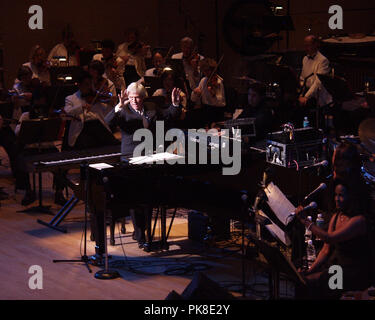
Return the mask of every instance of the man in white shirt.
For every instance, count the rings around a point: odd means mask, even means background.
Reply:
[[[184,37],[180,42],[181,48],[181,52],[176,54],[172,55],[171,59],[183,60],[183,64],[185,72],[186,78],[189,83],[191,90],[194,90],[198,85],[201,78],[199,68],[199,60],[201,60],[205,57],[194,53],[194,44],[192,39],[188,37]]]
[[[307,55],[303,59],[303,68],[300,77],[300,81],[302,89],[301,95],[299,98],[300,105],[305,106],[310,99],[315,99],[318,106],[324,106],[330,104],[332,101],[332,97],[324,87],[318,77],[318,74],[327,75],[331,72],[328,59],[320,53],[318,49],[319,43],[318,39],[314,35],[309,35],[304,40],[304,44]]]
[[[106,105],[92,100],[94,99],[95,95],[92,90],[92,81],[91,77],[88,73],[84,73],[79,80],[79,90],[74,94],[66,97],[64,111],[72,117],[68,135],[68,142],[69,146],[75,149],[80,150],[87,148],[91,148],[116,144],[119,142],[113,136],[109,127],[104,120],[104,116],[108,111]]]
[[[105,66],[105,72],[103,76],[104,77],[110,80],[114,83],[118,95],[122,90],[126,89],[126,86],[124,78],[125,64],[124,60],[114,54],[115,46],[114,41],[107,39],[102,41],[101,46],[102,44],[102,53],[94,55],[93,60],[97,60],[102,62]]]
[[[61,43],[56,45],[51,51],[48,57],[48,61],[50,61],[52,65],[55,60],[56,60],[55,57],[64,57],[67,59],[66,64],[68,66],[78,66],[78,60],[75,53],[76,53],[75,47],[77,46],[74,40],[74,36],[72,32],[70,31],[64,30],[62,34],[63,42]]]

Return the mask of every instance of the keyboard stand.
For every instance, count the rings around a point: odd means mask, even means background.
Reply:
[[[59,227],[59,225],[66,217],[76,205],[78,203],[79,199],[74,195],[73,195],[52,219],[49,223],[46,222],[39,219],[36,221],[39,223],[53,229],[63,233],[67,233],[67,229],[64,227]]]
[[[46,214],[53,215],[53,212],[50,210],[51,206],[43,206],[42,201],[42,189],[43,191],[42,184],[42,172],[39,172],[38,174],[39,186],[39,205],[37,206],[31,207],[24,210],[18,211],[16,212],[25,213],[42,213]],[[36,190],[35,181],[35,176],[34,174],[33,179],[34,190]]]

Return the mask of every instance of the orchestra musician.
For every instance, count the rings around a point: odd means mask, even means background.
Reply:
[[[130,28],[125,33],[126,41],[118,46],[118,48],[116,52],[116,56],[121,57],[126,65],[124,77],[126,83],[131,83],[137,81],[144,76],[146,69],[145,58],[151,58],[150,46],[147,45],[140,41],[139,30]]]
[[[176,86],[177,85],[177,81],[175,73],[171,70],[167,70],[163,71],[160,77],[162,85],[162,88],[157,89],[153,94],[153,96],[161,96],[165,97],[165,107],[169,107],[172,103],[171,99],[173,90]],[[185,93],[181,91],[180,93],[181,99],[181,104],[183,108],[186,108],[187,104],[187,99]]]
[[[16,161],[17,154],[16,141],[16,137],[13,130],[0,114],[0,146],[2,146],[6,152],[8,156],[10,164],[13,177],[17,176],[16,175],[16,168],[17,170]]]
[[[88,70],[92,78],[92,83],[93,87],[92,88],[93,92],[98,93],[98,99],[102,104],[106,104],[109,108],[105,109],[109,111],[116,103],[117,101],[116,89],[114,83],[110,80],[104,76],[105,68],[103,63],[97,60],[93,60],[89,65],[89,69]]]
[[[69,66],[78,66],[79,62],[78,53],[79,47],[74,39],[74,34],[67,28],[62,31],[62,38],[63,42],[56,45],[50,52],[48,56],[48,60],[53,66],[55,57],[65,57],[67,62],[66,65]]]
[[[133,156],[134,149],[142,142],[133,141],[133,135],[137,129],[145,128],[154,131],[157,120],[168,121],[175,119],[180,116],[181,108],[181,89],[173,88],[171,95],[171,105],[166,109],[158,109],[154,103],[144,101],[147,94],[146,89],[140,83],[133,83],[128,86],[127,91],[123,91],[119,97],[119,102],[116,106],[106,117],[107,124],[112,127],[117,126],[121,129],[122,138],[121,149],[121,153],[128,157]],[[143,248],[146,241],[145,235],[146,227],[146,219],[150,219],[151,208],[144,209],[140,208],[134,208],[131,212],[134,228],[134,239],[139,243],[139,248]]]
[[[203,105],[206,113],[204,117],[206,123],[210,123],[222,120],[226,103],[224,83],[223,79],[217,73],[217,65],[216,61],[210,58],[205,58],[199,62],[201,71],[204,75],[199,84],[197,88],[192,91],[191,98],[192,102],[198,105]]]
[[[191,91],[198,87],[201,77],[199,66],[199,61],[203,59],[204,57],[196,52],[196,49],[194,49],[194,43],[192,39],[188,37],[181,38],[180,44],[181,48],[181,52],[176,54],[172,55],[171,59],[182,60],[187,81],[188,81]]]
[[[46,52],[40,45],[36,45],[31,49],[29,62],[23,64],[23,66],[29,67],[32,72],[32,79],[37,79],[42,86],[50,86],[51,84],[49,68],[49,64],[46,56]]]
[[[105,67],[105,72],[103,76],[107,78],[113,82],[115,86],[117,95],[118,94],[127,87],[126,86],[124,78],[125,64],[124,60],[114,54],[115,49],[115,45],[113,41],[109,39],[106,39],[101,42],[102,49],[102,53],[94,55],[93,60],[97,60],[102,62]]]
[[[330,74],[331,71],[328,59],[319,52],[319,41],[317,37],[313,35],[310,35],[304,38],[304,44],[306,55],[303,59],[303,64],[300,78],[301,92],[298,100],[301,106],[306,106],[311,99],[315,99],[317,106],[324,106],[330,104],[332,101],[332,97],[324,87],[318,77],[318,74],[326,75]]]
[[[30,106],[32,98],[33,84],[32,78],[33,74],[32,70],[27,66],[21,66],[17,73],[17,78],[13,87],[12,103],[14,107],[13,112],[12,118],[18,120],[23,112],[27,111]]]
[[[258,140],[265,138],[267,133],[271,132],[273,119],[273,114],[271,106],[267,103],[266,94],[266,87],[262,84],[257,82],[250,85],[248,92],[248,104],[243,110],[239,110],[239,112],[235,112],[233,119],[248,118],[255,118],[255,122],[256,138]]]
[[[31,190],[31,187],[29,177],[29,173],[24,169],[26,168],[25,157],[42,153],[54,153],[59,151],[53,142],[46,142],[22,145],[18,142],[17,145],[17,168],[15,178],[16,176],[16,189],[25,190],[25,194],[21,203],[23,206],[27,206],[36,200],[35,190]],[[33,91],[31,110],[22,114],[18,124],[15,129],[15,135],[19,136],[22,126],[23,121],[35,119],[42,117],[49,117],[48,95],[44,89],[40,87]],[[55,203],[63,206],[66,202],[63,192],[65,185],[62,174],[56,173],[54,174],[55,196]]]
[[[86,148],[91,148],[117,144],[118,142],[112,134],[110,129],[104,119],[105,115],[111,107],[98,101],[98,95],[93,90],[93,83],[91,75],[85,71],[78,80],[79,90],[72,95],[66,97],[64,111],[72,117],[68,134],[68,143],[69,147],[79,150]]]
[[[153,68],[146,70],[145,75],[145,76],[150,77],[156,77],[160,76],[163,71],[163,68],[165,64],[165,60],[161,52],[157,51],[155,51],[152,58]]]

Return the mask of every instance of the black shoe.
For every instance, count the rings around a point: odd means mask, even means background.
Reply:
[[[64,196],[62,192],[56,192],[55,195],[55,204],[57,204],[61,206],[64,206],[65,205],[67,201]]]
[[[34,191],[27,191],[25,194],[24,198],[22,199],[21,203],[23,206],[27,206],[32,203],[36,200],[36,196]]]
[[[146,246],[146,242],[144,240],[140,240],[139,242],[138,240],[138,246],[141,250],[142,249]]]

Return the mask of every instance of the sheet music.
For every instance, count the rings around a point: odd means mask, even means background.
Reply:
[[[259,214],[267,218],[271,223],[272,224],[269,224],[265,225],[266,229],[276,238],[280,240],[284,245],[289,246],[291,245],[291,242],[287,234],[278,226],[274,223],[272,221],[262,210],[259,210]]]
[[[143,156],[131,158],[130,159],[129,163],[132,164],[151,164],[155,162],[161,161],[176,160],[183,158],[185,157],[178,155],[166,152],[164,153],[158,153],[147,156]]]
[[[99,163],[95,164],[90,164],[89,167],[90,167],[97,170],[101,170],[111,168],[113,168],[113,166],[106,163]]]
[[[293,213],[296,209],[290,201],[286,197],[283,193],[272,181],[264,190],[266,194],[268,199],[267,203],[280,221],[286,226],[289,222],[291,213]]]

